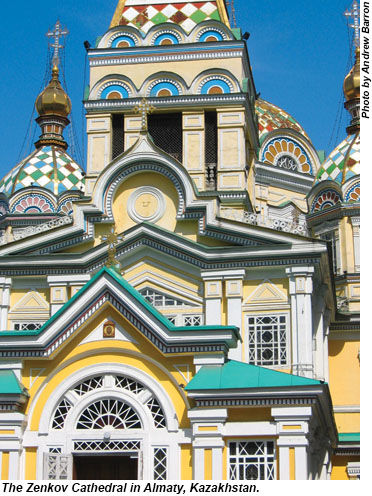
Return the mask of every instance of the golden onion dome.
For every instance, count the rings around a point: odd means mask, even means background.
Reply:
[[[71,113],[71,100],[63,89],[59,80],[59,70],[57,64],[54,64],[52,71],[52,79],[48,85],[40,94],[37,98],[35,103],[37,112],[40,116],[45,115],[56,115],[66,117]]]
[[[343,89],[346,101],[350,101],[354,99],[360,98],[360,48],[357,46],[356,51],[355,64],[348,74],[344,80]]]

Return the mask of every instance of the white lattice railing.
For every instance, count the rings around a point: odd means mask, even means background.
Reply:
[[[292,218],[287,220],[274,218],[264,218],[260,215],[252,212],[243,212],[232,209],[226,209],[221,212],[221,216],[225,218],[242,222],[247,224],[270,228],[275,230],[308,236],[308,232],[306,224],[306,221]]]
[[[33,226],[29,226],[23,229],[18,230],[13,233],[6,233],[0,236],[0,245],[4,245],[9,243],[15,241],[48,231],[55,228],[60,227],[64,225],[70,224],[73,220],[72,216],[66,216],[68,215],[51,220],[46,223]]]

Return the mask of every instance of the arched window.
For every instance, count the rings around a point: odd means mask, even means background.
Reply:
[[[141,422],[137,414],[131,406],[125,402],[117,399],[102,399],[92,403],[83,411],[78,420],[76,426],[77,429],[103,429],[107,427],[111,427],[115,429],[140,429],[142,426]]]

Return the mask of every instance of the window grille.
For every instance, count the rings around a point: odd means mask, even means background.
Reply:
[[[153,418],[154,422],[156,428],[161,428],[166,427],[166,422],[164,413],[157,400],[153,396],[146,404],[150,411]]]
[[[91,391],[102,387],[103,385],[103,377],[101,376],[97,376],[84,381],[79,384],[73,389],[75,393],[76,393],[80,396],[81,396]]]
[[[124,152],[124,114],[112,114],[112,159],[116,158],[119,155]]]
[[[49,480],[64,480],[72,478],[72,456],[58,453],[44,453],[44,479]]]
[[[275,453],[273,441],[243,441],[239,442],[229,442],[229,476],[230,480],[274,480],[275,476]]]
[[[205,112],[205,154],[206,176],[206,188],[210,190],[216,189],[217,181],[217,169],[218,153],[217,148],[218,138],[217,115],[216,110],[211,112]]]
[[[286,170],[298,171],[298,165],[294,158],[288,155],[284,155],[280,157],[279,157],[275,165],[281,168],[288,169]]]
[[[161,307],[174,306],[185,306],[184,302],[180,300],[172,298],[149,288],[146,288],[140,291],[141,295],[145,297],[153,306],[158,307],[163,306]]]
[[[107,427],[112,427],[115,429],[136,429],[142,427],[141,422],[137,414],[131,406],[121,400],[113,399],[105,399],[103,400],[96,401],[87,407],[80,416],[77,422],[76,429],[103,429]]]
[[[49,449],[49,453],[54,454],[62,453],[62,448],[60,447],[50,447]]]
[[[203,325],[203,315],[201,314],[178,314],[176,315],[165,315],[167,319],[175,325],[178,326],[199,326]]]
[[[44,323],[45,322],[18,322],[14,323],[14,330],[21,330],[19,331],[28,330],[37,330],[41,328]]]
[[[59,404],[54,415],[54,416],[52,424],[52,429],[63,429],[64,427],[65,421],[69,411],[72,407],[71,403],[65,399],[62,399],[62,400]]]
[[[278,315],[274,316],[256,316],[248,318],[248,361],[253,364],[263,366],[288,365],[287,334],[287,317],[284,315]]]
[[[182,162],[183,142],[182,115],[181,113],[170,113],[166,114],[153,114],[148,117],[148,126],[149,132],[156,146],[160,148],[180,162]]]
[[[183,318],[184,318],[184,322],[183,325],[186,326],[201,326],[202,324],[202,315],[184,315]]]
[[[153,455],[154,463],[154,480],[166,480],[167,478],[167,448],[162,448],[158,447],[160,448],[154,448],[154,457]]]
[[[110,452],[126,452],[139,451],[141,447],[140,441],[112,441],[74,441],[74,451],[81,452],[103,451]]]
[[[143,385],[127,377],[121,376],[115,376],[115,385],[116,387],[130,391],[135,394],[138,394],[145,389]]]

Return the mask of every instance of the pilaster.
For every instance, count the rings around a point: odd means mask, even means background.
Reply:
[[[69,297],[71,297],[79,290],[90,280],[90,276],[86,274],[79,274],[75,275],[71,275],[53,276],[48,276],[47,281],[50,288],[50,307],[51,315],[53,315],[68,301]],[[70,286],[71,287],[70,296],[68,289]]]
[[[313,281],[314,267],[306,266],[308,267],[292,267],[285,269],[289,279],[289,288],[291,299],[292,343],[292,365],[294,374],[312,378],[314,374],[313,355],[313,328],[312,305]]]
[[[12,282],[11,278],[0,277],[0,330],[8,330],[8,315],[10,304],[10,290]]]
[[[111,159],[111,137],[112,131],[111,118],[111,114],[102,114],[98,115],[87,115],[87,138],[88,142],[87,149],[87,165],[86,188],[86,193],[91,194],[95,183],[95,179],[102,170],[107,166]]]
[[[26,416],[17,412],[4,412],[1,414],[0,425],[0,462],[7,458],[8,471],[8,475],[7,479],[12,480],[18,480],[23,478],[21,474],[20,466],[23,434],[26,424]]]
[[[223,476],[223,451],[225,444],[222,437],[223,433],[223,428],[227,418],[227,409],[216,409],[206,410],[192,409],[188,414],[192,427],[193,443],[192,441],[193,451],[193,480],[204,480],[207,473],[211,474],[211,480],[222,480]],[[206,450],[211,451],[211,459],[206,456]]]
[[[244,109],[239,109],[235,108],[229,109],[224,108],[222,109],[217,109],[218,139],[218,165],[217,169],[218,179],[217,177],[218,190],[240,190],[245,189],[246,183],[245,167],[246,163],[245,122],[245,114]]]
[[[271,413],[276,423],[278,436],[277,445],[279,452],[279,476],[280,480],[309,480],[309,461],[308,452],[309,442],[307,438],[309,431],[309,424],[312,414],[312,407],[283,407],[281,408],[272,408]],[[294,457],[290,455],[294,452]]]
[[[188,171],[195,184],[199,191],[205,191],[205,142],[204,137],[205,123],[204,112],[197,112],[183,112],[183,162],[184,166]]]
[[[125,138],[124,143],[124,149],[125,151],[132,147],[136,142],[140,136],[140,132],[142,128],[142,119],[141,115],[124,115],[124,134]]]
[[[351,219],[353,236],[354,258],[354,271],[356,272],[360,272],[360,218],[358,217],[352,217]]]

